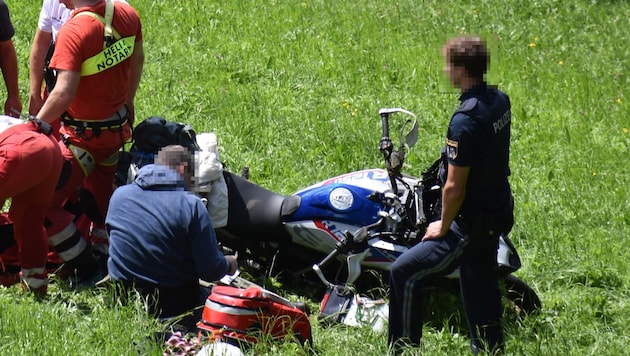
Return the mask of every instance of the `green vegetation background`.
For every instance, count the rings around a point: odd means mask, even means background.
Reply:
[[[630,3],[622,0],[442,1],[401,0],[397,1],[291,1],[131,0],[143,19],[146,66],[136,105],[138,120],[154,115],[191,124],[199,132],[213,131],[218,135],[222,158],[233,172],[249,165],[253,181],[285,195],[333,175],[364,168],[383,166],[376,147],[380,136],[379,107],[403,107],[418,114],[421,128],[420,139],[404,167],[408,174],[419,174],[439,153],[450,112],[457,106],[457,93],[448,86],[441,73],[440,45],[451,35],[477,33],[489,39],[493,55],[489,81],[507,91],[513,103],[512,182],[515,195],[517,222],[512,234],[525,266],[516,274],[532,285],[544,301],[540,315],[506,321],[508,354],[537,355],[614,355],[626,353],[630,338],[626,325],[630,311],[629,221],[630,85]],[[113,308],[107,294],[88,291],[75,294],[53,288],[49,300],[36,301],[13,288],[0,290],[0,355],[28,354],[41,355],[138,354],[137,346],[157,326],[136,308]],[[379,355],[386,353],[386,336],[364,329],[320,328],[313,317],[315,355],[352,354]],[[39,0],[9,0],[19,61],[21,93],[26,109],[28,93],[28,56],[40,7]],[[461,313],[456,310],[435,326],[427,325],[423,347],[427,354],[466,354],[468,350]],[[259,354],[294,354],[300,351],[289,345],[255,351]],[[156,345],[140,353],[161,354]]]

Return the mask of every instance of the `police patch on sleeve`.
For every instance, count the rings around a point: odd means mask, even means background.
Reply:
[[[448,139],[446,141],[447,154],[449,158],[450,159],[454,159],[457,157],[458,151],[458,143],[459,142]]]

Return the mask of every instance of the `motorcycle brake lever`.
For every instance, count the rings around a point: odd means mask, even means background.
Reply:
[[[328,287],[334,287],[334,284],[333,284],[327,280],[323,274],[323,273],[320,268],[319,265],[315,264],[312,267],[312,269],[317,275],[327,288]]]

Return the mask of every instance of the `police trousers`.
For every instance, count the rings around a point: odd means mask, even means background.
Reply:
[[[478,216],[471,224],[461,220],[453,222],[449,231],[444,237],[421,242],[404,253],[392,264],[390,272],[389,331],[389,343],[396,347],[402,343],[413,345],[420,345],[422,331],[426,284],[431,278],[448,275],[459,267],[461,293],[469,329],[472,350],[475,354],[480,350],[494,350],[503,347],[503,336],[501,322],[502,310],[497,261],[498,238],[500,234],[508,232],[514,222],[510,210],[509,214]]]
[[[423,315],[425,300],[425,289],[431,278],[448,275],[456,269],[468,243],[467,237],[463,235],[456,223],[453,223],[449,232],[443,238],[422,241],[405,252],[395,260],[390,269],[389,282],[390,291],[389,296],[389,343],[393,345],[405,343],[414,346],[419,346],[422,335]]]

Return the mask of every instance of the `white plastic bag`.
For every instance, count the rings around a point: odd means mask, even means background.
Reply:
[[[220,160],[219,156],[217,139],[215,133],[201,133],[196,136],[197,143],[201,149],[197,154],[197,172],[195,172],[197,180],[195,189],[197,193],[203,193],[207,198],[207,207],[213,227],[218,228],[226,226],[228,218],[228,189],[223,174],[223,165]]]
[[[363,296],[355,295],[349,307],[346,315],[343,321],[344,324],[352,326],[368,326],[377,331],[385,331],[387,325],[389,313],[389,308],[388,303],[381,299],[377,300],[373,300]]]

